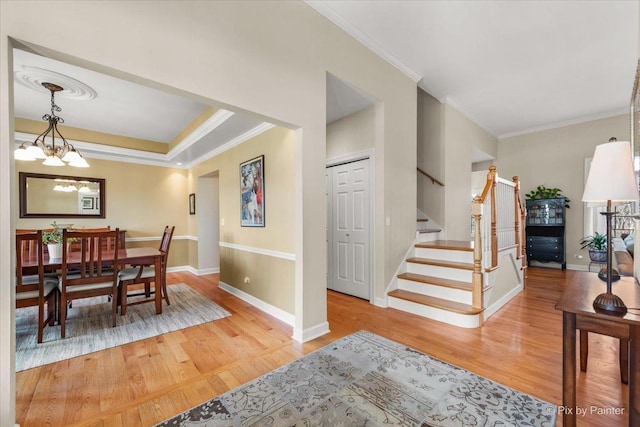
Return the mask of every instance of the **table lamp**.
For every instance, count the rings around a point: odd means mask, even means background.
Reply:
[[[596,311],[608,314],[623,315],[627,313],[627,308],[621,298],[612,293],[612,247],[611,243],[612,227],[611,219],[616,212],[611,209],[611,202],[630,201],[638,199],[638,190],[633,167],[630,142],[624,141],[618,141],[612,137],[609,142],[597,146],[594,154],[582,199],[583,202],[607,202],[607,211],[600,213],[606,216],[607,255],[606,278],[606,292],[597,296],[592,304]]]

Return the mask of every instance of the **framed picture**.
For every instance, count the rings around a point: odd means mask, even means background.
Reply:
[[[94,208],[94,198],[92,197],[83,197],[82,200],[82,209],[93,210]]]
[[[265,227],[265,221],[264,170],[264,155],[260,156],[240,164],[240,186],[241,208],[241,226],[246,227]]]
[[[190,195],[189,193],[189,213],[190,215],[194,215],[196,213],[195,206],[195,193],[191,193]]]

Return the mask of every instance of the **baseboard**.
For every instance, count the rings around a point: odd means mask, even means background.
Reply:
[[[214,268],[204,269],[198,269],[196,274],[200,276],[201,275],[220,273],[220,268],[218,267]]]
[[[172,272],[181,272],[186,271],[199,276],[208,274],[212,274],[219,273],[220,271],[219,267],[207,269],[197,269],[189,265],[185,265],[181,266],[167,267],[167,272],[171,273]]]
[[[514,288],[493,304],[485,309],[485,321],[488,319],[501,308],[506,304],[519,293],[525,288],[521,283],[520,285]]]
[[[295,322],[295,316],[261,300],[247,293],[221,281],[219,281],[218,287],[223,290],[237,297],[264,312],[282,321],[291,326],[294,326]]]
[[[297,341],[302,343],[307,342],[326,334],[330,332],[328,322],[322,322],[322,323],[313,327],[302,330],[294,327],[292,338]]]
[[[383,298],[377,297],[375,299],[374,297],[373,303],[375,306],[383,308],[388,308],[388,299],[387,297]]]
[[[566,269],[570,270],[581,271],[589,271],[589,267],[588,265],[576,264],[567,264],[566,267]],[[597,267],[596,270],[593,271],[596,272],[598,271]]]

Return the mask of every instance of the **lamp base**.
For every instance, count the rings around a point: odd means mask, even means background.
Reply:
[[[598,274],[599,279],[605,282],[607,281],[607,267],[602,267]],[[611,281],[613,282],[618,281],[621,277],[618,271],[614,268],[612,268],[611,273]]]
[[[621,298],[611,293],[604,293],[599,295],[594,299],[593,304],[594,309],[598,312],[608,314],[624,316],[627,312],[627,308]]]

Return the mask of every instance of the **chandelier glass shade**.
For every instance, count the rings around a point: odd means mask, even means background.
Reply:
[[[41,84],[51,92],[51,114],[46,114],[41,118],[48,123],[48,128],[37,137],[32,144],[24,142],[14,152],[15,160],[32,161],[39,159],[44,159],[43,164],[49,166],[65,166],[65,164],[76,167],[90,167],[87,162],[73,145],[69,144],[59,131],[57,127],[58,123],[64,123],[63,119],[55,114],[55,112],[60,112],[61,108],[55,104],[54,96],[56,92],[64,90],[61,86],[51,83],[45,82]]]

